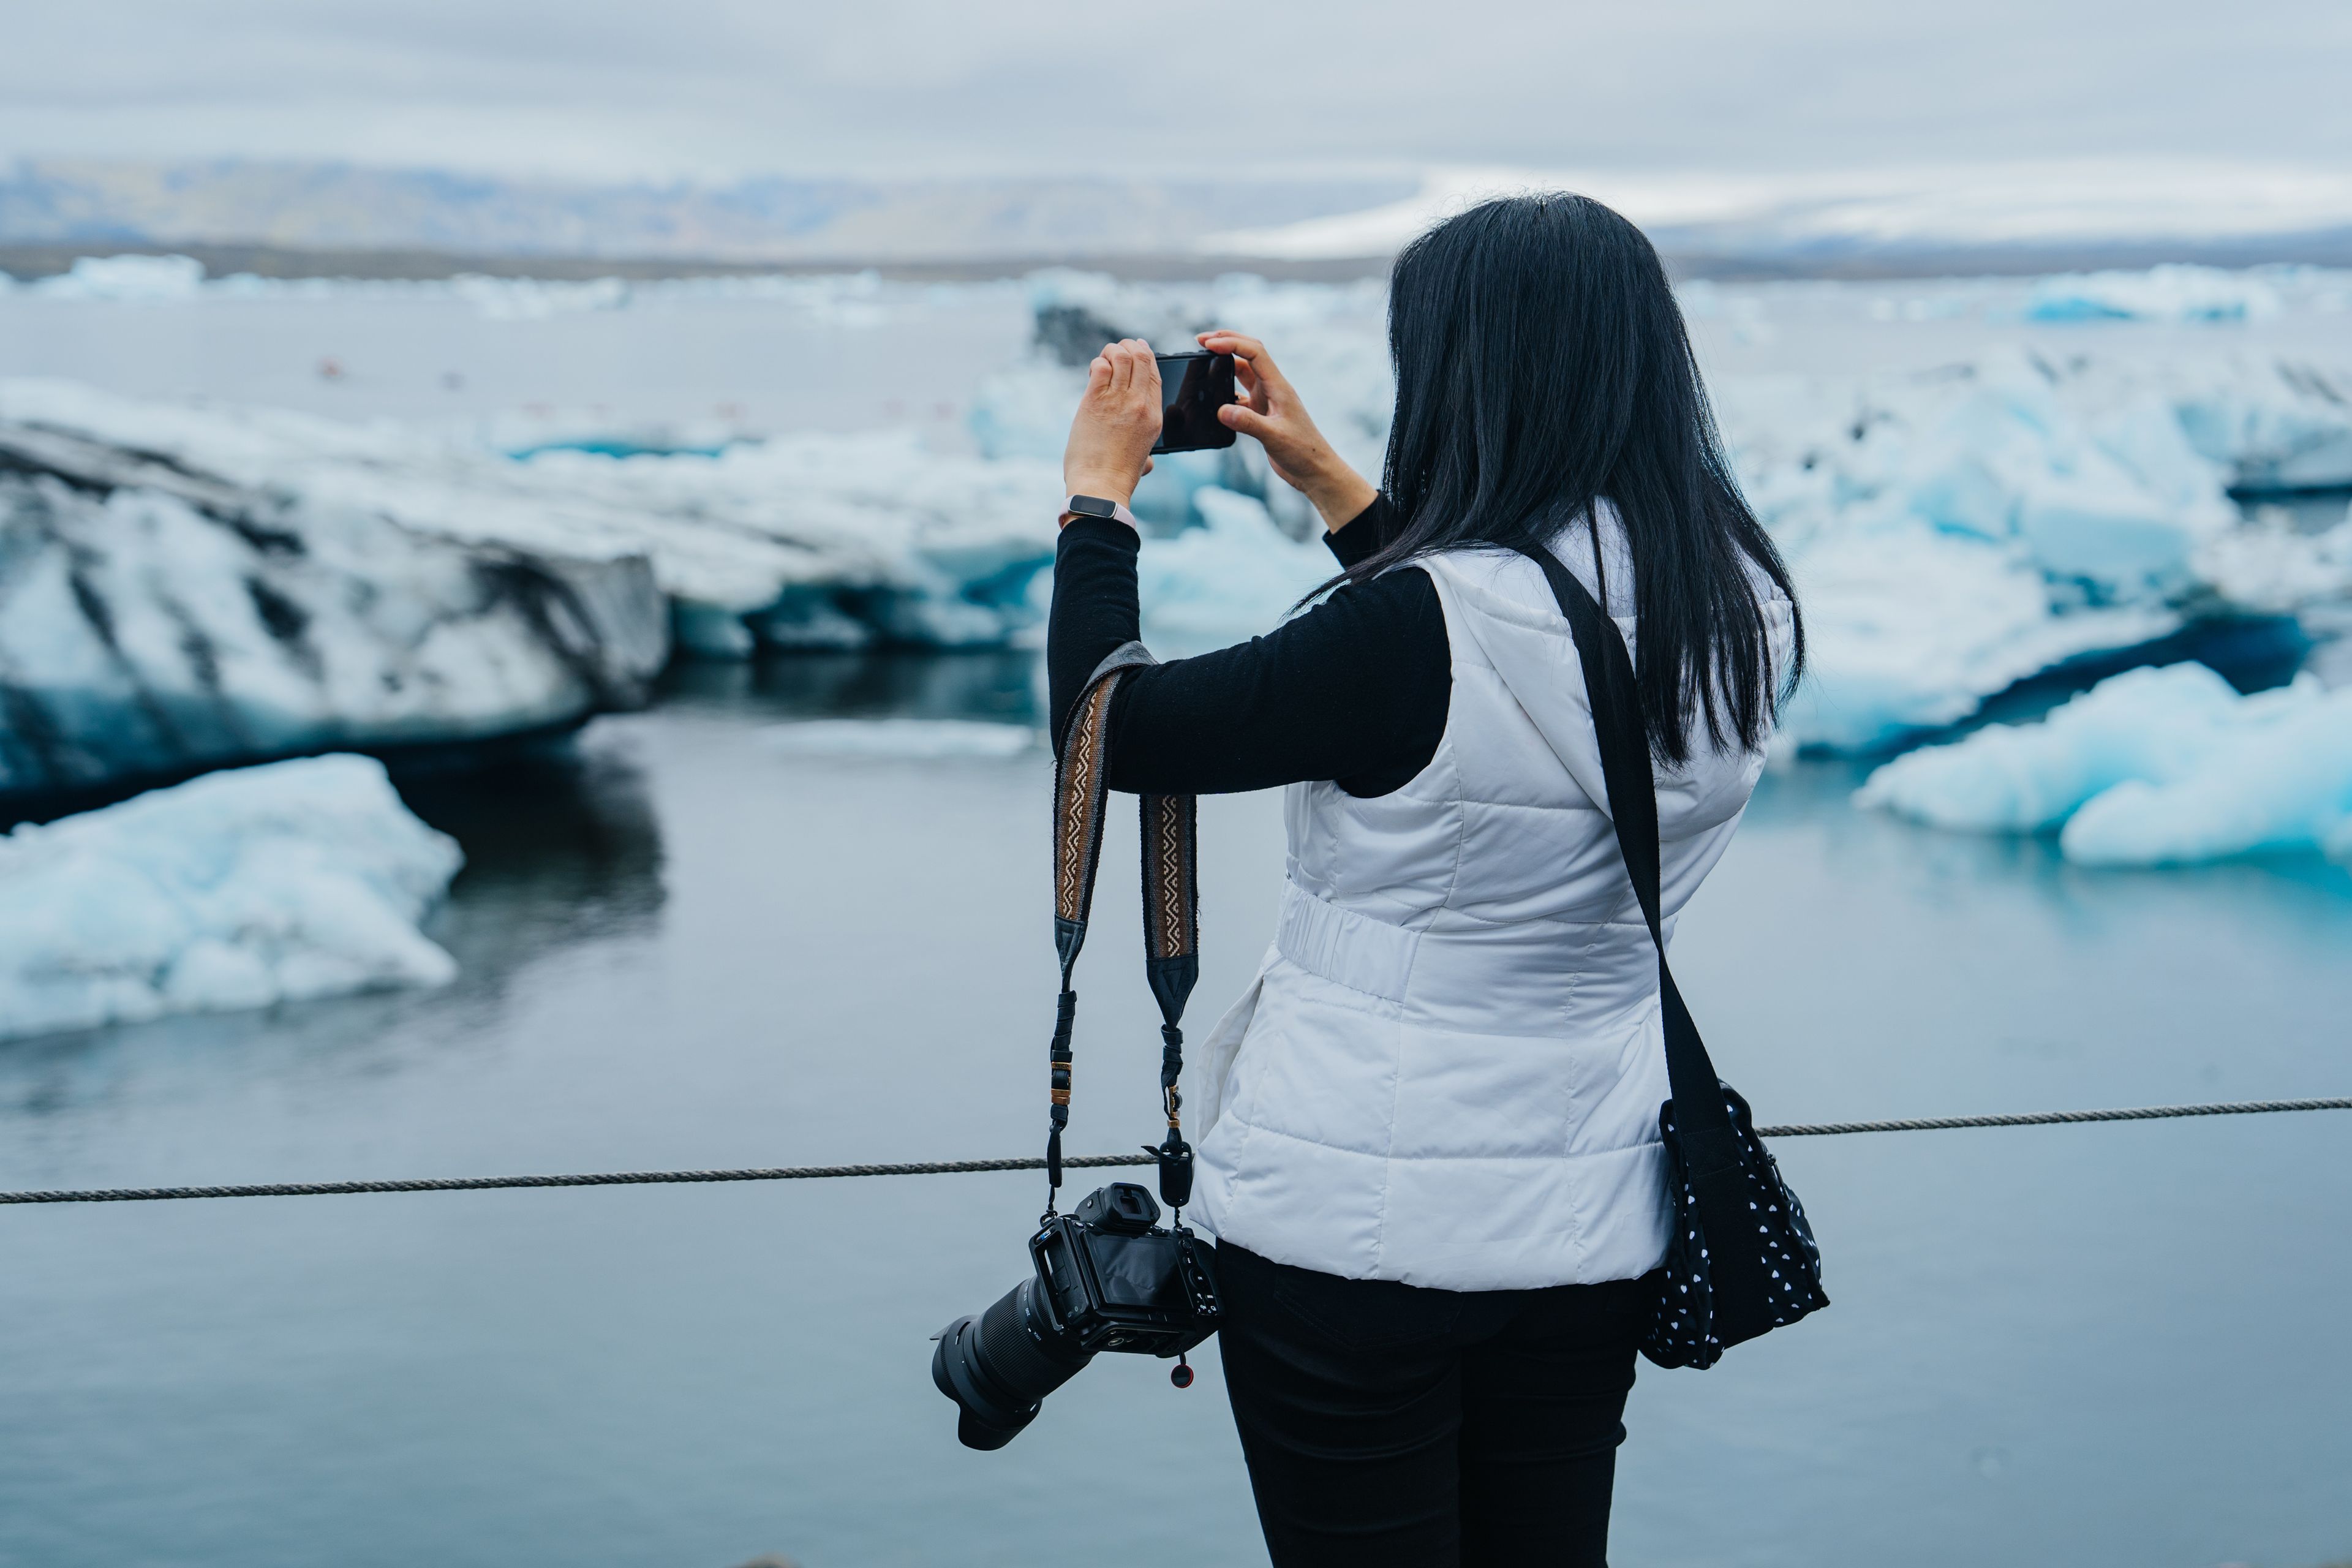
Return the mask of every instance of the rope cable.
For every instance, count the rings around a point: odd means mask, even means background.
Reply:
[[[310,1196],[534,1188],[701,1184],[1035,1171],[1045,1169],[1043,1157],[688,1171],[651,1171],[559,1174],[128,1188],[0,1192],[0,1205],[82,1204],[215,1198]],[[2352,1096],[1958,1117],[1780,1125],[1758,1128],[1760,1137],[1782,1138],[2104,1122],[2352,1109]],[[1142,1153],[1065,1157],[1066,1169],[1152,1166],[1157,1156]]]

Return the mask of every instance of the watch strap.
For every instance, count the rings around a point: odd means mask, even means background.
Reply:
[[[1125,505],[1106,498],[1076,494],[1071,494],[1066,500],[1063,516],[1089,516],[1122,522],[1139,532],[1139,526],[1131,511]]]

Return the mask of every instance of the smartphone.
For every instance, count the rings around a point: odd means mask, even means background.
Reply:
[[[1233,447],[1237,434],[1220,421],[1217,409],[1236,401],[1234,356],[1197,351],[1190,353],[1155,355],[1162,384],[1163,420],[1161,437],[1151,451],[1157,454]]]

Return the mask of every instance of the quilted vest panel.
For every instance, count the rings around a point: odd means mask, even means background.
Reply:
[[[1537,567],[1507,552],[1467,551],[1428,557],[1451,644],[1452,691],[1445,733],[1426,769],[1390,795],[1360,800],[1328,782],[1291,785],[1286,795],[1287,878],[1276,935],[1255,983],[1195,1054],[1185,1092],[1200,1140],[1194,1216],[1207,1231],[1278,1261],[1339,1275],[1467,1291],[1637,1278],[1662,1260],[1668,1217],[1656,1113],[1667,1092],[1654,957],[1606,816],[1598,749],[1573,641]],[[1704,749],[1688,767],[1660,781],[1666,928],[1726,848],[1763,764],[1760,754],[1712,755]],[[1604,508],[1600,532],[1610,612],[1640,658],[1622,528]],[[1590,532],[1579,527],[1554,546],[1588,587],[1600,588]],[[1786,600],[1768,595],[1768,619],[1784,658],[1792,617]]]

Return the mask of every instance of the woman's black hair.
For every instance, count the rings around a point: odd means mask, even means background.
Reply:
[[[1777,700],[1793,686],[1804,661],[1801,621],[1786,669],[1776,669],[1749,562],[1795,601],[1787,567],[1739,492],[1706,397],[1677,302],[1657,252],[1637,227],[1602,204],[1575,195],[1541,195],[1487,201],[1416,238],[1396,259],[1391,282],[1390,338],[1398,389],[1382,484],[1402,521],[1396,538],[1334,581],[1360,581],[1432,552],[1483,544],[1542,546],[1606,497],[1622,520],[1630,547],[1639,615],[1638,682],[1654,754],[1668,765],[1686,762],[1700,722],[1717,752],[1759,747],[1769,731]]]

